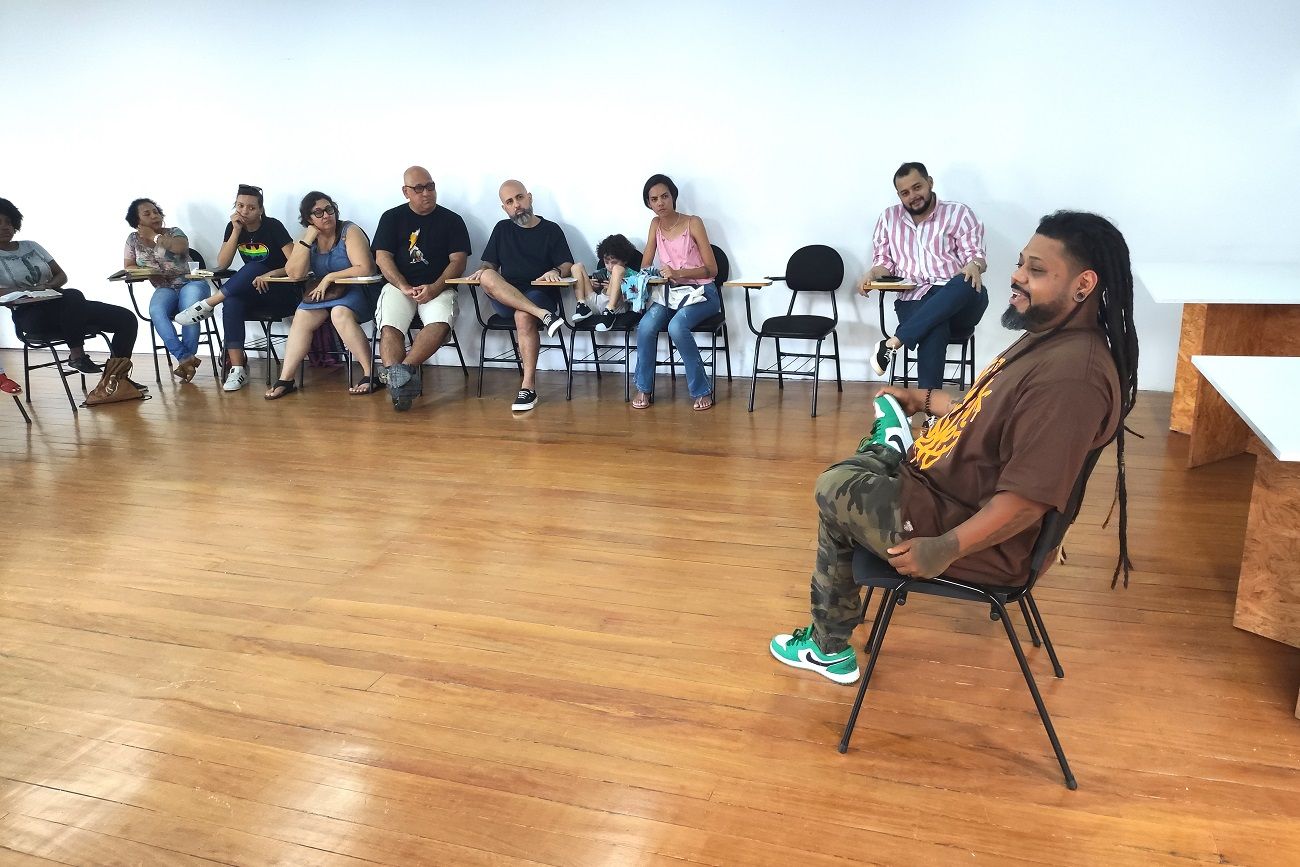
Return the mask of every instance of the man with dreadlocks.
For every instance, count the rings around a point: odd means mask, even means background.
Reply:
[[[876,425],[855,456],[831,466],[817,481],[815,497],[820,513],[817,555],[811,583],[812,625],[773,638],[769,649],[780,662],[817,672],[838,683],[854,683],[860,674],[849,636],[865,615],[860,592],[852,577],[852,546],[863,545],[907,577],[930,578],[942,575],[988,584],[1022,584],[1041,520],[1048,510],[1063,508],[1089,452],[1117,439],[1120,558],[1115,574],[1128,573],[1122,425],[1136,398],[1138,343],[1132,320],[1133,284],[1127,244],[1113,224],[1096,214],[1062,211],[1043,218],[1013,271],[1009,304],[1001,319],[1005,327],[1026,332],[987,367],[964,397],[957,400],[937,390],[885,387],[876,401]],[[921,411],[937,419],[912,447],[908,417]]]

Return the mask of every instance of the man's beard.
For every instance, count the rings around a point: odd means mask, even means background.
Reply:
[[[534,213],[531,208],[526,208],[521,213],[510,216],[512,221],[521,227],[527,228],[533,219]]]
[[[1040,305],[1036,306],[1032,304],[1022,314],[1011,303],[1003,313],[1000,320],[1003,327],[1010,330],[1034,332],[1042,330],[1041,326],[1046,325],[1061,311]]]
[[[923,213],[933,205],[936,199],[935,193],[932,193],[923,203],[919,208],[915,208],[905,205],[906,210],[913,215],[918,215]]]

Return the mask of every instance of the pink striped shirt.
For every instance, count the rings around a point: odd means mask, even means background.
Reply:
[[[974,259],[985,259],[984,228],[967,205],[939,200],[929,216],[917,225],[901,202],[886,209],[878,220],[873,235],[873,264],[888,267],[891,273],[915,284],[917,288],[900,293],[899,300],[910,301],[921,299],[934,285],[945,283]]]

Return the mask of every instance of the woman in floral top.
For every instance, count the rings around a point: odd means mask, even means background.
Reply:
[[[140,198],[133,201],[127,210],[126,221],[135,230],[127,238],[124,251],[124,268],[150,268],[160,275],[149,278],[155,290],[149,302],[149,314],[153,327],[176,362],[172,370],[174,375],[186,382],[191,380],[201,363],[196,355],[200,333],[199,324],[185,326],[178,335],[172,320],[178,312],[198,302],[210,293],[206,281],[189,279],[189,244],[187,236],[179,227],[164,227],[164,214],[154,201],[148,198]]]

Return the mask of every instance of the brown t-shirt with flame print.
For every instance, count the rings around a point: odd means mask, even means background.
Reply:
[[[1109,441],[1118,426],[1121,399],[1118,377],[1102,332],[1093,325],[1078,325],[1047,335],[1025,335],[993,360],[958,404],[917,441],[901,467],[901,512],[906,537],[938,536],[969,519],[997,493],[1007,491],[1060,510],[1065,505],[1087,453]],[[956,578],[1003,585],[1022,584],[1039,527],[1035,525],[1010,539],[956,561],[946,573]]]

